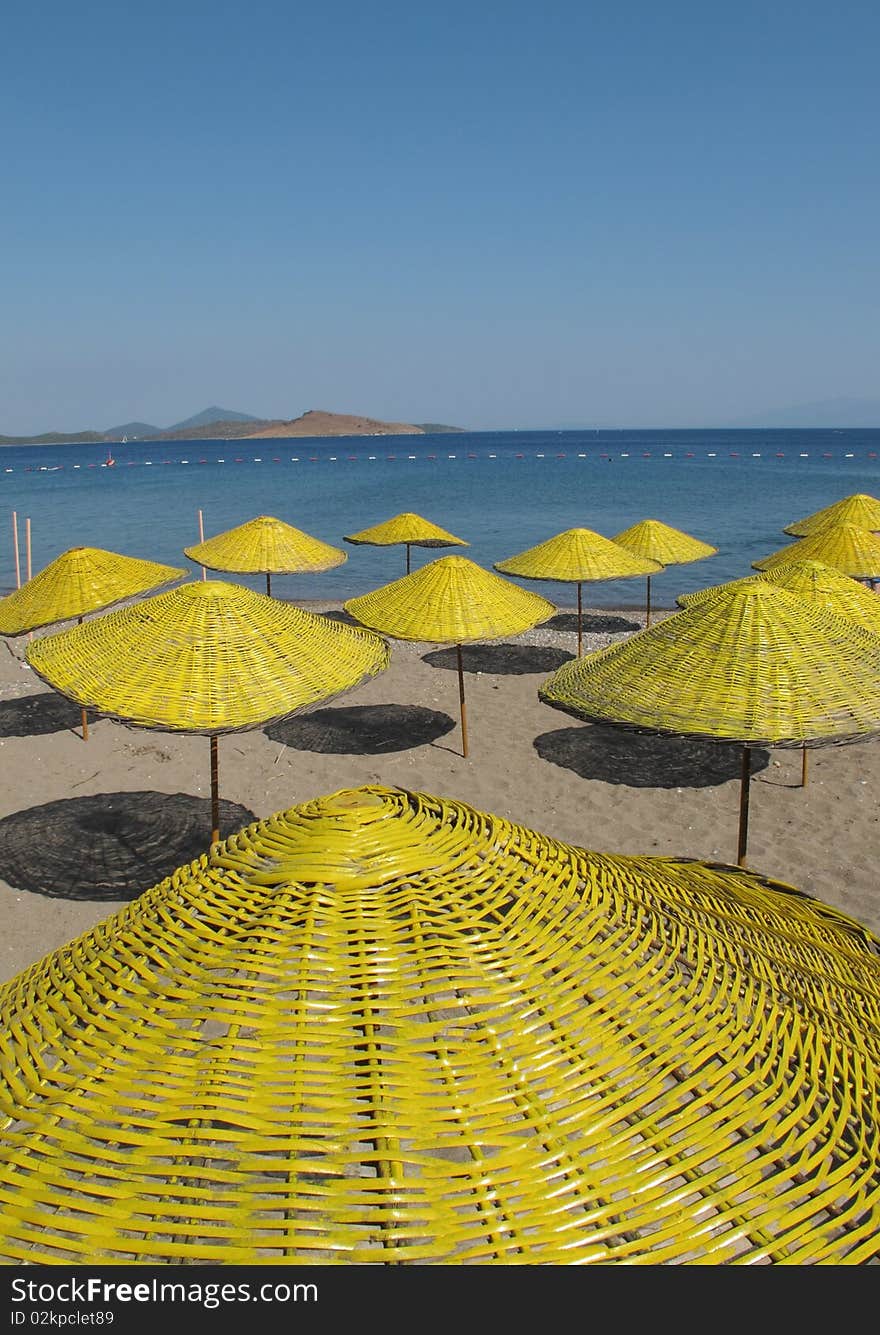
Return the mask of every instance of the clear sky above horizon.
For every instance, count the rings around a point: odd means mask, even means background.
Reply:
[[[445,422],[477,429],[589,425],[720,425],[792,404],[839,397],[877,398],[879,277],[877,237],[880,7],[846,0],[840,3],[570,2],[387,3],[182,0],[135,5],[46,2],[6,11],[0,105],[3,147],[0,435],[103,428],[134,419],[164,427],[210,405],[286,419],[315,408],[400,420]]]

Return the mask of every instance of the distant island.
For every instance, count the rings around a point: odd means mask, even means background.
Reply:
[[[311,410],[294,419],[269,423],[247,433],[247,438],[286,437],[352,436],[365,435],[402,435],[427,434],[428,424],[413,424],[397,422],[389,422],[362,416],[334,413],[321,410]],[[433,425],[433,431],[454,431],[460,428]]]
[[[462,431],[466,428],[442,424],[389,422],[365,416],[310,410],[290,420],[261,418],[216,407],[211,407],[166,429],[134,421],[104,431],[50,432],[28,436],[0,435],[0,446],[58,444],[104,444],[144,441],[215,439],[221,440],[270,438],[375,435],[416,435]]]

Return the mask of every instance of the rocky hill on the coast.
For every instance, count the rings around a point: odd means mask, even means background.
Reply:
[[[462,431],[464,428],[434,423],[413,424],[384,421],[363,416],[312,410],[290,420],[264,419],[213,407],[165,430],[140,422],[131,422],[104,432],[88,431],[73,433],[50,432],[29,436],[0,435],[0,446],[75,443],[109,443],[166,440],[226,439],[418,434]]]
[[[287,437],[424,434],[426,429],[420,425],[385,421],[357,415],[341,414],[318,410],[310,410],[295,419],[273,422],[247,432],[248,438]]]

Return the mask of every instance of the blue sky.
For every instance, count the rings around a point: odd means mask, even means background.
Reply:
[[[579,425],[714,425],[819,398],[877,398],[879,274],[877,237],[880,7],[872,3],[553,2],[387,3],[156,0],[132,5],[47,1],[6,11],[0,105],[3,187],[0,208],[0,434],[107,427],[134,418],[165,426],[210,404],[285,419],[315,408],[409,421],[442,421],[477,429]]]

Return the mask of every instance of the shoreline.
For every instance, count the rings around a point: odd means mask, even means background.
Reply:
[[[741,747],[691,739],[663,738],[580,722],[538,701],[537,688],[577,648],[573,614],[561,607],[555,617],[521,636],[463,646],[470,755],[462,757],[455,651],[441,646],[391,640],[390,668],[344,696],[276,724],[219,738],[221,836],[297,804],[345,788],[377,784],[450,797],[572,844],[607,853],[685,858],[729,865],[735,863]],[[0,650],[0,753],[6,774],[16,778],[0,791],[0,900],[5,928],[0,954],[0,979],[7,979],[105,918],[210,845],[208,739],[133,727],[90,715],[88,741],[82,739],[80,710],[41,682],[22,660],[26,636]],[[880,740],[810,748],[809,783],[801,788],[799,749],[754,749],[748,869],[796,888],[848,915],[880,936],[880,904],[875,896],[880,824],[875,795],[880,781]],[[635,627],[627,608],[587,608],[585,618],[602,617],[609,625],[583,634],[586,653],[628,636]],[[342,614],[338,601],[315,601],[307,610]]]

